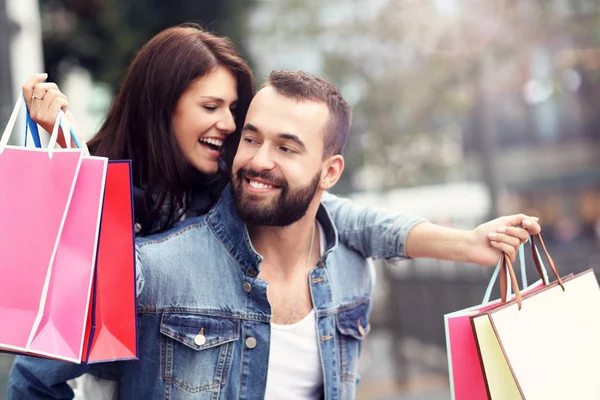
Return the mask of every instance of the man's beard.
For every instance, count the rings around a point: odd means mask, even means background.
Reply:
[[[290,189],[287,181],[271,172],[258,172],[241,167],[234,175],[232,183],[232,190],[234,202],[238,215],[242,221],[251,226],[276,226],[280,227],[287,226],[301,219],[306,213],[316,193],[320,180],[321,170],[317,173],[308,185],[295,189]],[[244,185],[246,178],[260,178],[279,188],[280,194],[267,203],[263,197],[244,192]]]

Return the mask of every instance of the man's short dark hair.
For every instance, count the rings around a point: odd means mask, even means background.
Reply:
[[[325,131],[324,146],[324,157],[335,155],[342,154],[351,125],[351,109],[337,88],[329,82],[321,78],[302,71],[273,71],[264,86],[271,86],[280,94],[300,101],[305,100],[325,103],[329,109],[330,119]]]

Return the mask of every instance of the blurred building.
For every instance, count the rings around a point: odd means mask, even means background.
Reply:
[[[543,34],[528,42],[518,56],[512,60],[510,67],[494,71],[493,62],[486,72],[491,82],[481,101],[466,117],[463,142],[466,167],[470,177],[482,178],[481,167],[487,154],[482,149],[482,132],[486,131],[493,136],[492,148],[495,171],[507,194],[501,197],[506,212],[521,210],[541,217],[546,228],[545,236],[558,241],[571,241],[581,235],[591,237],[594,233],[594,227],[600,219],[600,63],[600,48],[594,45],[594,38],[589,30],[582,34],[581,26],[592,26],[600,17],[599,3],[592,1],[568,1],[556,0]],[[516,20],[532,21],[531,9],[521,8]]]
[[[43,61],[40,14],[37,0],[0,0],[0,123],[3,128],[8,119],[13,107],[21,91],[21,86],[32,73],[43,72]],[[17,130],[10,139],[14,143],[19,143],[23,140],[24,128],[24,114],[22,114],[20,122],[15,129]]]
[[[16,28],[15,24],[13,22],[9,17],[7,13],[6,0],[0,0],[0,88],[4,88],[0,92],[0,125],[3,126],[8,120],[10,114],[11,106],[13,102],[13,95],[10,89],[12,86],[12,79],[10,63],[10,42]]]

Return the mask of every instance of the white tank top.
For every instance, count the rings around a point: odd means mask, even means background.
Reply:
[[[314,309],[304,318],[295,324],[287,325],[271,324],[270,352],[265,396],[265,400],[276,400],[280,399],[293,400],[317,400],[322,397],[323,389],[323,373],[319,347],[315,313]],[[321,255],[325,248],[325,235],[319,223]]]

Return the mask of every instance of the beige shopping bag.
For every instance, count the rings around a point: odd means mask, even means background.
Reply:
[[[577,275],[560,279],[522,298],[517,294],[514,299],[496,308],[481,313],[471,318],[485,375],[488,394],[491,399],[508,400],[518,399],[535,400],[561,400],[565,399],[600,400],[600,289],[593,271],[589,270]],[[536,237],[540,242],[553,270],[557,276],[556,269],[540,237]],[[512,268],[509,264],[514,291],[518,292]],[[508,278],[504,275],[505,285]],[[532,236],[532,248],[535,242]],[[537,254],[534,247],[533,254]]]

